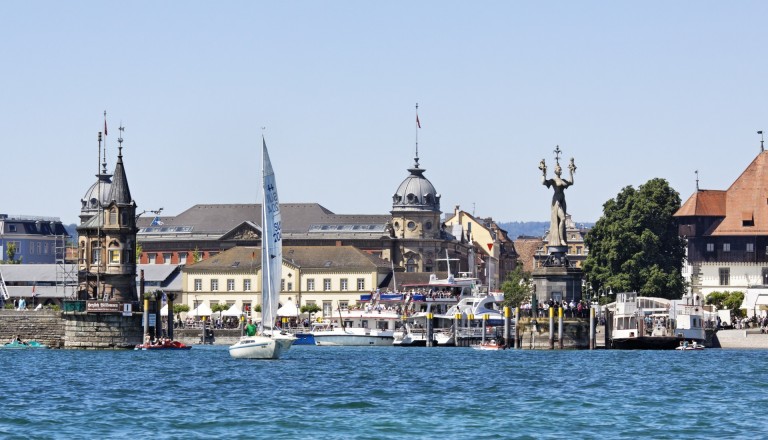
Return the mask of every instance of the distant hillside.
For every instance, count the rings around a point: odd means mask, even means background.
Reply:
[[[507,231],[510,238],[514,240],[521,236],[526,236],[543,237],[546,232],[548,231],[550,223],[548,221],[542,222],[537,222],[534,221],[530,222],[499,222],[498,225],[503,229]],[[590,228],[594,226],[594,223],[577,223],[578,227]]]
[[[521,236],[531,236],[540,237],[544,235],[549,228],[550,223],[546,221],[544,222],[499,222],[498,225],[503,229],[507,231],[510,238],[514,240]]]

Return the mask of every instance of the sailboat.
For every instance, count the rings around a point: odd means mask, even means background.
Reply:
[[[263,194],[262,209],[262,246],[261,263],[262,285],[262,321],[259,334],[252,336],[244,336],[236,343],[228,348],[230,355],[235,358],[262,359],[278,359],[282,353],[288,350],[296,338],[291,335],[281,333],[275,324],[278,306],[282,264],[282,250],[281,219],[274,172],[272,168],[264,138],[262,138],[263,144],[262,169],[262,190]]]

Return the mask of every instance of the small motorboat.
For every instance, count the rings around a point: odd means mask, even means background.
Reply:
[[[134,350],[189,350],[193,347],[182,343],[178,341],[172,341],[167,339],[156,343],[150,342],[136,345]]]
[[[503,343],[494,339],[485,341],[477,345],[472,345],[472,348],[478,350],[502,350],[506,349]]]
[[[686,341],[682,341],[679,346],[674,349],[679,350],[704,350],[705,348],[703,345],[699,344],[695,341],[694,341],[690,344]]]
[[[48,346],[37,341],[33,340],[25,342],[18,340],[13,341],[5,344],[0,348],[7,349],[48,349]]]

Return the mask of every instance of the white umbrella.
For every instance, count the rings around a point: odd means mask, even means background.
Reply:
[[[281,316],[290,317],[296,316],[300,313],[295,304],[288,302],[277,310],[277,316]]]
[[[240,308],[235,304],[233,304],[230,308],[222,313],[222,316],[228,317],[226,316],[238,317],[242,315],[243,315],[243,313]]]
[[[212,313],[211,307],[206,304],[201,304],[196,308],[189,312],[189,316],[195,317],[206,316],[210,316]]]

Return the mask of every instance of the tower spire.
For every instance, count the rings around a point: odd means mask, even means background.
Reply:
[[[763,132],[764,131],[760,130],[756,133],[761,135],[761,152],[765,151],[764,150],[764,145]]]
[[[415,131],[416,129],[415,138],[415,159],[414,157],[415,164],[415,168],[419,168],[418,161],[419,163],[418,150],[418,137],[419,129],[421,128],[418,113],[418,104],[417,102],[415,106],[416,120],[416,124]]]

